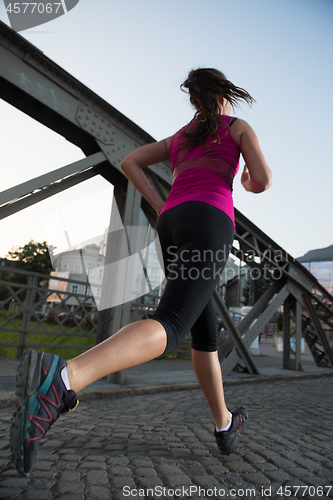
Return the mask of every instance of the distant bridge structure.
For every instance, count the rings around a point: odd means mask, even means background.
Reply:
[[[4,23],[0,22],[0,97],[15,107],[64,137],[83,151],[86,158],[35,178],[6,190],[0,193],[0,219],[7,217],[99,174],[114,186],[114,194],[124,227],[138,226],[140,206],[149,223],[155,225],[156,213],[127,180],[118,166],[125,155],[140,146],[155,141],[152,137],[47,57],[38,49]],[[249,349],[251,344],[280,307],[284,306],[284,339],[283,368],[301,370],[301,335],[303,335],[318,366],[333,367],[333,353],[326,337],[323,325],[333,330],[333,298],[306,269],[236,209],[235,213],[236,223],[235,245],[232,249],[232,254],[251,266],[265,272],[272,284],[237,326],[218,293],[214,291],[214,299],[217,315],[221,317],[228,335],[220,346],[219,351],[223,373],[228,374],[233,370],[259,374],[258,370]],[[130,321],[130,307],[129,303],[99,311],[97,342],[102,341]],[[164,162],[145,169],[145,173],[150,184],[165,200],[172,184],[172,173],[170,163]],[[107,248],[106,261],[118,250],[111,243]],[[294,335],[296,339],[296,350],[292,351],[289,338]]]

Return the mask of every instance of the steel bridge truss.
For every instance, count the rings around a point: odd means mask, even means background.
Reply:
[[[17,108],[64,137],[82,150],[86,158],[48,173],[0,193],[0,219],[4,218],[97,175],[101,175],[114,186],[114,194],[124,227],[138,225],[140,206],[151,225],[156,223],[156,213],[123,176],[119,164],[125,155],[142,145],[153,142],[154,139],[118,111],[48,58],[42,52],[5,24],[0,21],[0,97]],[[232,250],[234,256],[260,272],[270,281],[271,285],[242,321],[236,326],[218,292],[214,292],[214,299],[217,315],[221,317],[227,333],[218,349],[224,374],[237,370],[255,374],[259,373],[249,349],[251,344],[280,307],[284,305],[284,341],[283,368],[288,369],[302,370],[300,354],[300,340],[303,335],[318,366],[333,366],[333,354],[325,334],[324,326],[333,329],[333,298],[308,271],[242,214],[235,209],[236,226],[235,245]],[[130,302],[119,306],[100,311],[97,332],[97,342],[102,341],[130,321]],[[169,162],[164,162],[145,169],[145,173],[150,184],[161,197],[166,199],[172,183],[172,172]],[[106,262],[111,262],[119,250],[111,240],[107,246]],[[290,348],[290,336],[295,336],[295,351]]]

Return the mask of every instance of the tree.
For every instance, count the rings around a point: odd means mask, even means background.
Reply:
[[[23,246],[19,247],[15,250],[8,251],[8,254],[15,262],[13,266],[14,268],[36,273],[49,274],[53,269],[50,258],[49,251],[49,247],[46,241],[41,243],[35,242],[32,240]]]
[[[49,274],[53,269],[50,258],[49,251],[49,247],[46,241],[39,243],[32,240],[23,246],[19,247],[15,250],[8,251],[8,255],[13,261],[12,269],[19,269],[35,273]],[[10,273],[0,270],[0,281],[23,284],[27,284],[28,277],[23,274]],[[11,296],[11,292],[6,285],[0,285],[0,302],[5,301]],[[23,290],[18,296],[23,301],[25,292]]]

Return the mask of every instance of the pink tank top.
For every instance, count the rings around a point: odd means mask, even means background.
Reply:
[[[220,138],[220,143],[214,142],[214,137],[209,135],[203,143],[198,145],[192,150],[185,150],[181,148],[183,141],[179,131],[173,136],[169,148],[169,152],[173,174],[173,184],[165,205],[160,214],[186,201],[200,201],[215,206],[227,214],[234,223],[234,211],[232,193],[233,180],[238,170],[240,151],[230,132],[230,123],[233,118],[227,115],[222,115],[220,119],[224,121],[227,126],[222,123],[218,127],[217,132]]]

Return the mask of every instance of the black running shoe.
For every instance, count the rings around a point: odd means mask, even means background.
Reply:
[[[245,428],[249,420],[248,413],[245,407],[241,407],[232,412],[232,422],[230,427],[228,431],[219,431],[221,432],[214,431],[214,435],[216,439],[217,445],[219,449],[221,454],[225,455],[229,455],[235,452],[238,446],[239,439],[239,435]]]
[[[27,350],[22,357],[18,368],[17,377],[16,394],[19,399],[12,421],[10,433],[10,442],[13,461],[20,475],[29,476],[32,469],[41,440],[47,431],[59,417],[61,413],[73,410],[78,404],[75,392],[67,390],[62,380],[60,373],[67,363],[63,358],[52,354],[47,354],[41,351]]]

